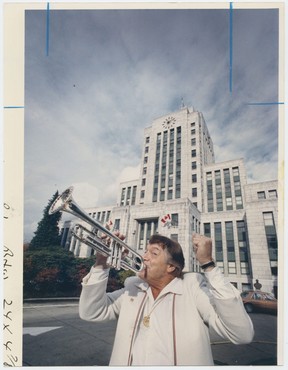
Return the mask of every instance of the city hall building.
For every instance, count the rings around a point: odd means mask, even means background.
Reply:
[[[185,271],[200,271],[192,249],[192,233],[197,232],[211,237],[213,242],[213,257],[227,278],[240,290],[253,289],[257,278],[263,290],[277,294],[277,213],[278,209],[277,188],[277,181],[271,181],[248,184],[243,159],[231,160],[215,164],[213,142],[202,113],[183,106],[180,110],[156,119],[144,131],[140,177],[132,181],[120,183],[116,206],[91,208],[85,210],[91,217],[105,224],[112,220],[114,229],[120,230],[126,236],[125,243],[142,255],[151,234],[158,233],[179,241],[183,249],[185,258]],[[62,244],[79,257],[88,257],[95,252],[75,238],[71,233],[73,226],[77,220],[70,220],[62,224]]]

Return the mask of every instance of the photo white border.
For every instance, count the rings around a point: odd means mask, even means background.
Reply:
[[[49,2],[49,10],[64,9],[137,9],[141,8],[160,9],[229,9],[230,2],[207,1],[197,2],[190,1],[172,2],[163,1],[153,2],[119,2],[102,2],[88,1],[84,3],[67,1],[38,1],[34,3],[19,0],[18,2],[4,1],[2,11],[4,33],[3,38],[3,71],[1,76],[3,84],[3,123],[1,130],[3,137],[3,191],[2,198],[4,206],[3,213],[3,261],[7,260],[6,265],[3,264],[3,287],[2,291],[3,313],[3,325],[8,324],[4,316],[7,310],[12,312],[13,321],[9,325],[11,332],[2,330],[4,347],[2,364],[14,362],[15,366],[21,366],[23,355],[22,351],[23,299],[22,287],[23,269],[23,256],[24,172],[24,121],[25,99],[24,93],[25,29],[25,10],[46,10]],[[279,268],[278,283],[279,301],[278,320],[278,365],[286,365],[285,346],[287,347],[285,332],[286,321],[284,321],[284,299],[287,287],[284,283],[287,278],[287,273],[284,269],[287,253],[284,248],[287,237],[284,226],[284,194],[286,189],[284,175],[286,166],[284,141],[286,133],[284,129],[285,111],[285,105],[279,105],[279,155],[278,182],[279,186],[278,231],[278,264]],[[241,1],[233,3],[233,9],[279,9],[279,102],[285,102],[284,87],[284,59],[285,43],[284,2]],[[4,349],[8,341],[11,352]]]

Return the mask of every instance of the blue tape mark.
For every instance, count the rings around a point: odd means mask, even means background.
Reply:
[[[282,105],[286,103],[283,102],[258,102],[258,103],[256,102],[254,103],[246,103],[246,105]]]
[[[4,109],[22,109],[25,107],[23,106],[4,106]]]
[[[229,34],[230,52],[229,71],[229,89],[231,93],[232,91],[232,75],[233,57],[233,4],[234,3],[230,2],[229,22]]]
[[[50,55],[49,54],[49,30],[50,14],[50,7],[49,3],[47,3],[46,20],[46,56]]]

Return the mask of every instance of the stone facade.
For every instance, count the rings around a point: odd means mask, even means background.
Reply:
[[[213,143],[202,113],[183,106],[179,111],[168,114],[154,120],[151,126],[144,129],[144,133],[140,177],[132,181],[121,183],[117,197],[117,205],[104,208],[86,209],[87,213],[94,219],[104,224],[111,220],[114,228],[119,229],[126,237],[125,242],[139,253],[143,253],[150,236],[155,232],[178,240],[184,251],[186,271],[199,271],[199,267],[194,257],[191,239],[194,231],[208,235],[212,238],[214,258],[226,277],[241,290],[252,288],[257,278],[263,286],[262,290],[276,293],[277,275],[277,221],[277,181],[272,181],[254,184],[247,184],[245,165],[243,159],[231,160],[215,164]],[[88,257],[93,251],[70,234],[75,220],[62,224],[62,244],[81,257]],[[272,220],[275,227],[276,236],[273,233]]]

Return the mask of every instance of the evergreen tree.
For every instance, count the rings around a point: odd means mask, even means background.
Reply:
[[[61,238],[59,234],[58,222],[60,221],[61,217],[61,212],[59,211],[51,215],[48,214],[50,207],[59,194],[57,191],[47,205],[44,210],[42,220],[38,224],[38,226],[33,238],[32,239],[29,246],[29,250],[37,250],[53,246],[60,246]]]

